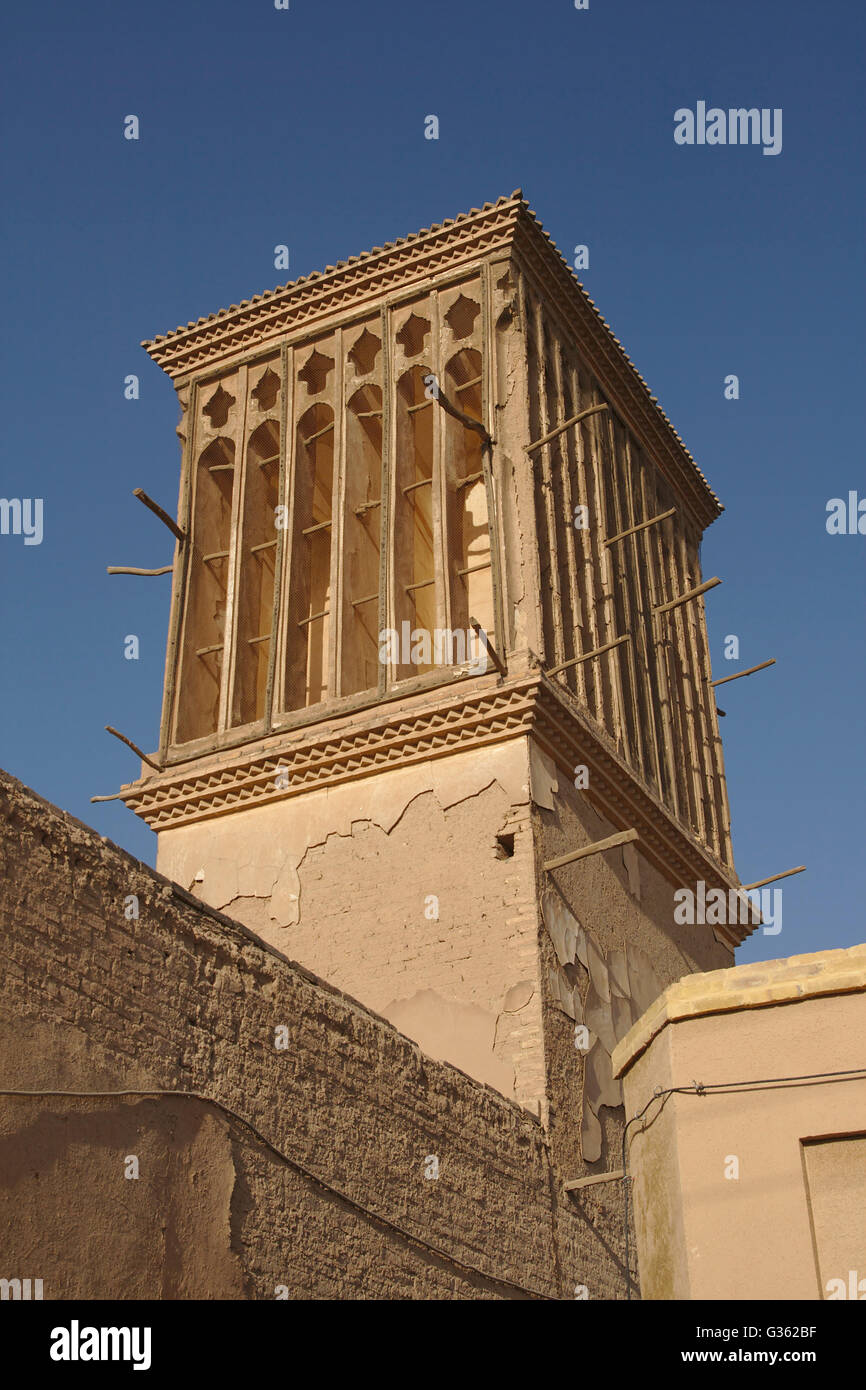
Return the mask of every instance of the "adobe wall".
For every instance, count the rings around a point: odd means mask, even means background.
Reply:
[[[866,945],[694,975],[669,988],[620,1043],[612,1061],[622,1081],[629,1116],[645,1111],[645,1120],[630,1131],[629,1158],[643,1296],[653,1299],[866,1299]]]
[[[43,1278],[45,1297],[275,1298],[282,1289],[292,1298],[573,1298],[578,1284],[593,1298],[623,1296],[621,1200],[617,1183],[569,1196],[538,1121],[518,1106],[446,1064],[432,1060],[385,1021],[276,953],[241,925],[214,912],[5,775],[0,773],[0,1089],[149,1092],[142,1097],[0,1097],[0,1219],[5,1230],[2,1278]],[[138,1158],[139,1178],[123,1177],[128,1158]],[[425,1178],[431,1155],[439,1159],[439,1177]],[[190,1098],[149,1094],[159,1090],[194,1092]]]
[[[611,1056],[617,1043],[669,984],[694,971],[715,970],[733,965],[733,953],[714,937],[712,927],[674,923],[674,886],[642,855],[640,842],[608,850],[545,873],[543,864],[576,848],[607,838],[620,828],[601,816],[544,753],[535,750],[532,761],[533,824],[542,915],[547,929],[541,933],[541,975],[544,1003],[544,1040],[548,1110],[553,1141],[563,1155],[580,1152],[585,1161],[606,1170],[621,1168],[622,1089],[612,1072]],[[580,1024],[587,1029],[588,1037],[575,1032]]]

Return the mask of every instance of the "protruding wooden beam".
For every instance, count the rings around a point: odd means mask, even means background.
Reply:
[[[547,676],[552,676],[583,662],[598,656],[618,646],[631,640],[631,634],[625,634],[598,648],[572,659],[553,668],[548,669],[544,672]]]
[[[741,885],[740,891],[747,892],[757,889],[784,878],[806,871],[806,866],[799,866],[794,868],[753,883],[746,885]]]
[[[751,674],[766,668],[775,664],[776,659],[770,659],[753,667],[733,674],[727,677],[714,680],[709,682],[710,686],[714,688],[728,682]]]
[[[490,447],[494,442],[482,422],[467,414],[449,400],[439,388],[432,398],[445,412],[460,422],[467,428],[471,429],[480,435],[485,446]]]
[[[615,834],[609,837],[544,863],[543,867],[546,872],[563,866],[569,863],[628,843],[632,843],[639,840],[639,835],[637,829],[631,829]]]
[[[164,567],[153,569],[111,566],[107,567],[107,573],[110,575],[116,575],[123,574],[150,577],[157,576],[172,572],[174,566],[170,565]]]
[[[478,621],[471,616],[469,620],[471,626],[483,643],[487,653],[490,657],[500,674],[504,676],[507,674],[506,666],[496,652],[489,640],[487,634]]]
[[[564,1184],[565,1191],[572,1191],[598,1184],[623,1179],[625,1175],[624,1169],[617,1169],[603,1173],[585,1176],[577,1179],[567,1180]]]
[[[163,508],[147,495],[142,488],[133,489],[133,495],[137,498],[163,522],[179,541],[183,543],[186,537],[184,532]]]
[[[526,452],[530,454],[547,444],[571,427],[585,418],[599,412],[608,410],[610,408],[606,402],[589,408],[568,419],[563,423],[547,433],[536,441],[526,446]]]
[[[647,520],[634,525],[623,530],[602,542],[603,546],[609,546],[623,538],[648,528],[659,522],[672,516],[676,513],[676,506]]]
[[[153,768],[157,771],[162,771],[161,765],[147,755],[128,738],[112,726],[104,726],[105,730],[117,738],[126,745],[149,766]]]
[[[692,590],[688,591],[674,599],[653,609],[653,613],[657,615],[667,612],[690,601],[722,583],[717,576],[706,581]]]

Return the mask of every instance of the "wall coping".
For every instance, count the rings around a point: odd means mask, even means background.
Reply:
[[[670,986],[650,1007],[617,1045],[612,1056],[614,1076],[622,1076],[667,1025],[706,1015],[794,1003],[820,996],[866,991],[866,942],[847,948],[829,950],[691,974]]]

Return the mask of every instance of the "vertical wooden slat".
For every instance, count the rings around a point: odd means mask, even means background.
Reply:
[[[667,784],[663,771],[660,749],[661,737],[659,694],[653,633],[651,574],[653,565],[653,553],[649,529],[634,535],[634,559],[640,618],[632,637],[635,666],[639,667],[644,682],[646,745],[648,761],[646,772],[650,783],[654,784],[661,799],[665,800]],[[633,510],[644,520],[654,515],[654,491],[648,492],[648,473],[651,469],[638,447],[632,451],[630,439],[626,444],[632,471],[631,497]]]
[[[160,760],[164,761],[169,746],[175,739],[183,644],[182,640],[192,553],[192,478],[194,473],[198,431],[197,420],[199,408],[199,383],[194,379],[190,386],[186,415],[187,431],[182,452],[178,524],[187,537],[185,543],[176,542],[172,579],[171,610],[165,668],[165,685],[160,734]]]
[[[281,628],[282,593],[286,544],[284,528],[276,529],[276,515],[274,521],[276,542],[274,568],[274,589],[272,611],[272,638],[270,643],[265,704],[265,727],[267,732],[273,727],[277,663],[283,646]],[[285,507],[287,500],[286,494],[287,422],[290,417],[289,403],[292,391],[292,384],[289,377],[289,351],[285,341],[280,348],[280,372],[281,380],[279,421],[280,451],[277,505]]]
[[[496,651],[504,656],[506,650],[505,597],[505,577],[503,559],[502,517],[497,492],[497,481],[494,465],[493,449],[485,447],[482,451],[482,466],[486,491],[493,597],[494,631],[492,638]],[[492,310],[491,265],[485,261],[481,267],[482,347],[482,419],[490,437],[495,439],[496,417],[495,383],[496,379],[496,336]]]
[[[581,423],[575,427],[574,436],[576,471],[576,488],[579,503],[587,507],[589,514],[589,529],[579,531],[581,554],[580,583],[584,634],[583,650],[592,650],[603,644],[602,636],[601,587],[596,553],[600,522],[597,506],[589,440],[586,426]],[[604,724],[604,707],[602,687],[603,669],[597,660],[578,666],[584,681],[583,692],[587,707],[600,724]],[[579,367],[575,363],[571,371],[573,405],[575,414],[586,408],[586,399]]]
[[[334,414],[334,445],[330,541],[328,654],[327,699],[332,700],[341,693],[343,616],[342,609],[342,566],[345,493],[345,424],[346,408],[344,396],[343,328],[338,326],[335,333],[334,350],[335,362],[332,403]]]
[[[545,650],[542,657],[546,666],[558,664],[564,660],[562,634],[562,609],[556,535],[555,503],[552,478],[554,455],[557,445],[555,441],[536,452],[536,495],[540,502],[544,520],[544,532],[539,526],[539,545],[545,544],[546,554],[542,559],[542,578],[546,559],[548,583],[542,596],[544,617]],[[533,321],[537,378],[535,386],[540,434],[545,435],[554,425],[549,415],[547,383],[547,341],[544,330],[544,319],[540,301],[535,301],[533,311]]]
[[[590,454],[593,464],[597,526],[593,531],[593,548],[597,558],[597,573],[599,577],[603,623],[599,634],[602,644],[622,634],[616,631],[616,616],[614,608],[612,567],[609,563],[606,550],[601,543],[605,536],[612,533],[610,520],[607,515],[605,478],[609,468],[605,447],[606,426],[603,422],[607,412],[600,412],[588,419],[591,444]],[[623,711],[623,697],[620,684],[619,654],[617,649],[612,655],[598,659],[605,663],[602,673],[602,688],[605,693],[605,723],[611,736],[620,747],[625,746],[626,738]],[[602,398],[593,381],[590,404],[602,404]]]
[[[391,494],[391,481],[396,471],[394,466],[395,432],[393,417],[395,409],[392,362],[391,315],[387,304],[380,309],[380,322],[383,400],[382,407],[382,460],[380,494],[380,552],[378,618],[378,634],[394,623],[389,591],[391,570],[389,538],[392,509]],[[378,661],[378,692],[384,696],[392,677],[387,664]]]
[[[685,642],[682,624],[682,609],[678,608],[669,613],[660,615],[657,623],[665,644],[665,657],[672,695],[671,709],[675,748],[675,764],[679,782],[681,803],[693,831],[703,834],[703,818],[696,786],[696,771],[698,756],[692,715],[687,700],[685,676],[683,665]],[[680,569],[678,549],[678,527],[682,524],[679,516],[670,519],[670,543],[664,550],[663,558],[666,566],[668,587],[671,597],[675,597],[687,588]]]
[[[604,419],[608,453],[609,498],[607,522],[616,532],[632,524],[633,512],[628,495],[622,455],[622,427],[612,413],[608,412]],[[627,632],[633,633],[636,623],[632,576],[630,572],[633,552],[628,539],[606,549],[613,594],[617,635]],[[616,653],[623,698],[623,709],[627,752],[634,766],[642,773],[644,765],[643,743],[635,683],[639,677],[630,653],[632,643],[621,653]]]
[[[573,520],[574,520],[571,463],[573,455],[573,436],[575,427],[571,427],[559,439],[558,462],[554,479],[558,532],[557,552],[561,569],[560,590],[562,596],[563,660],[569,660],[579,654],[579,629],[580,604]],[[560,424],[574,412],[565,390],[566,377],[563,368],[563,344],[554,339],[553,355],[555,394],[558,408],[556,424]],[[585,662],[563,674],[569,687],[576,693],[580,688],[579,674]]]
[[[435,594],[434,625],[444,630],[451,626],[451,567],[449,559],[454,543],[449,514],[445,460],[446,441],[444,412],[434,404],[432,408],[432,502],[431,511],[433,538],[433,560],[435,580]],[[445,389],[443,378],[443,366],[440,337],[442,331],[438,291],[434,291],[430,298],[431,342],[430,369],[441,389]]]
[[[297,503],[297,469],[298,465],[297,430],[298,399],[297,378],[299,355],[295,346],[289,346],[287,350],[287,404],[286,427],[286,501],[288,508],[285,520],[284,557],[284,579],[280,610],[280,629],[282,636],[282,650],[276,684],[276,700],[279,710],[286,711],[289,701],[289,692],[286,687],[286,676],[293,643],[297,640],[296,620],[289,610],[291,591],[292,568],[295,557],[295,515]]]
[[[682,818],[681,799],[671,707],[671,691],[666,650],[666,637],[660,618],[653,616],[652,621],[652,644],[653,662],[656,675],[661,726],[659,757],[667,788],[667,803],[677,817]],[[673,517],[645,531],[650,562],[648,568],[652,604],[655,608],[673,596],[670,591],[664,559],[664,550],[671,542]],[[652,486],[647,498],[650,514],[654,515],[667,508],[660,503],[657,477],[654,466],[651,476]]]
[[[545,641],[545,605],[543,592],[545,581],[544,552],[544,540],[542,532],[543,509],[540,504],[540,489],[541,465],[536,454],[531,457],[525,454],[517,466],[520,471],[526,468],[531,499],[531,517],[537,534],[534,546],[527,540],[524,554],[520,558],[520,574],[528,578],[525,601],[527,608],[531,595],[534,599],[534,629],[527,616],[527,628],[531,635],[529,641],[536,641],[542,658]],[[528,409],[528,443],[541,436],[538,388],[537,352],[533,322],[533,302],[523,272],[518,272],[517,283],[520,320],[524,327],[526,398]],[[528,531],[528,517],[523,529]],[[524,494],[521,488],[518,504]]]
[[[703,668],[697,635],[697,630],[706,626],[704,599],[700,599],[682,608],[684,630],[687,644],[696,732],[701,756],[701,763],[699,775],[706,841],[718,854],[720,842],[715,795],[712,739],[707,707],[708,697],[711,693]],[[686,588],[694,587],[701,582],[700,569],[695,548],[693,562],[683,527],[678,535],[682,569]]]
[[[222,654],[218,729],[221,733],[231,726],[231,701],[233,696],[237,642],[237,597],[242,556],[242,524],[247,462],[246,437],[248,403],[249,367],[245,363],[238,368],[237,389],[241,407],[238,412],[239,422],[235,432],[234,478],[230,537],[227,573],[226,610],[224,626],[224,645]]]
[[[690,608],[698,608],[703,602],[699,599],[692,604],[676,608],[668,617],[674,619],[676,653],[681,693],[681,717],[687,739],[690,761],[689,791],[693,807],[693,825],[700,838],[706,842],[711,828],[707,825],[705,799],[706,775],[699,721],[699,711],[695,696],[693,664],[689,638]],[[685,592],[692,587],[683,552],[682,539],[683,520],[676,516],[674,562],[677,592]]]

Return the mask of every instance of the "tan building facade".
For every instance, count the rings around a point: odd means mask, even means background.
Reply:
[[[622,1081],[630,1123],[627,1148],[643,1297],[649,1299],[866,1300],[866,944],[692,976],[668,988],[614,1050],[614,1069]]]
[[[424,1047],[560,1126],[562,1141],[591,1164],[615,1154],[619,1090],[609,1066],[612,1047],[661,989],[687,971],[729,965],[743,928],[675,925],[672,893],[682,884],[736,887],[721,751],[701,593],[700,538],[721,506],[647,387],[519,193],[191,324],[144,345],[178,388],[183,455],[161,745],[123,799],[159,833],[158,869],[252,929],[263,939],[377,1010]],[[551,861],[629,831],[610,850],[551,869]]]

